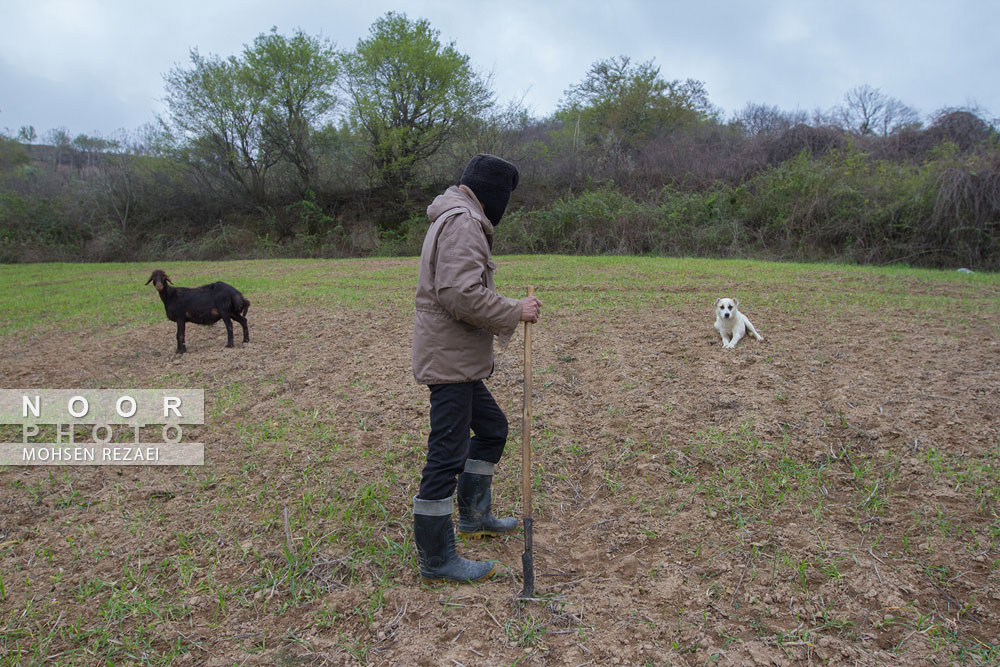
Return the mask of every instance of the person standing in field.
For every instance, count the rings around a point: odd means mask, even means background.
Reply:
[[[460,536],[474,538],[512,533],[517,527],[517,518],[496,518],[491,511],[491,485],[494,467],[503,454],[508,432],[508,420],[483,382],[493,371],[493,340],[496,335],[505,346],[521,321],[537,322],[542,302],[533,296],[519,300],[502,296],[495,291],[491,253],[494,231],[520,178],[515,165],[494,155],[477,154],[467,163],[459,183],[435,198],[426,211],[431,222],[423,243],[415,301],[412,367],[415,379],[430,389],[430,431],[427,455],[418,493],[413,499],[414,531],[421,577],[426,580],[481,581],[494,575],[495,563],[470,560],[457,556],[452,522],[453,498],[458,497]]]

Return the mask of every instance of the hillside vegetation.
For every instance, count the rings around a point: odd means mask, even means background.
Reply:
[[[1000,266],[1000,152],[996,120],[983,110],[948,107],[925,116],[879,90],[862,84],[846,92],[842,105],[806,114],[751,102],[728,118],[712,102],[702,81],[667,77],[656,64],[618,56],[593,63],[583,80],[568,87],[556,112],[534,119],[515,103],[500,103],[485,76],[425,21],[390,12],[372,24],[370,34],[348,50],[306,33],[262,33],[240,53],[226,57],[192,52],[188,66],[177,66],[164,76],[168,114],[145,127],[113,137],[76,136],[59,129],[40,139],[30,125],[0,139],[0,262],[415,255],[427,223],[423,212],[433,195],[456,181],[470,154],[489,151],[517,162],[523,177],[498,235],[498,250],[510,253],[653,254],[839,261],[995,270]]]

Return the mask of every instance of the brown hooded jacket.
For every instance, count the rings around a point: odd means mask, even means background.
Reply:
[[[414,331],[412,345],[412,370],[418,383],[429,384],[468,382],[488,377],[493,371],[493,339],[496,334],[504,345],[516,329],[521,317],[521,301],[496,294],[493,275],[496,267],[490,256],[493,226],[484,213],[479,201],[463,188],[455,185],[434,199],[427,211],[431,224],[426,234],[422,249],[415,303]]]

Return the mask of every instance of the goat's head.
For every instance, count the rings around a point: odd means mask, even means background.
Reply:
[[[152,282],[157,291],[163,291],[168,283],[171,284],[173,283],[164,271],[158,269],[153,271],[146,283],[147,285]]]

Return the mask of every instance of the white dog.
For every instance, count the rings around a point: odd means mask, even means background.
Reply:
[[[739,341],[747,332],[759,341],[763,340],[762,336],[758,333],[748,318],[738,310],[739,300],[725,298],[715,300],[716,320],[714,326],[721,336],[724,348],[734,348]]]

